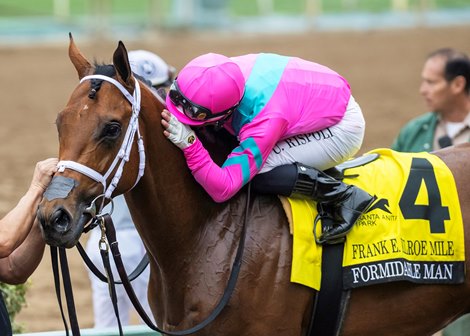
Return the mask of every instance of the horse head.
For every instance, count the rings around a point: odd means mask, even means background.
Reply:
[[[83,229],[96,212],[95,207],[101,208],[110,197],[123,193],[131,189],[138,181],[143,173],[144,161],[142,139],[146,136],[144,127],[139,128],[139,114],[142,100],[148,101],[152,94],[149,89],[135,79],[132,73],[124,44],[120,41],[114,53],[112,65],[91,64],[78,49],[70,34],[69,56],[79,76],[80,83],[74,90],[66,106],[58,115],[56,121],[59,137],[59,170],[55,175],[39,207],[38,216],[42,226],[44,236],[48,244],[67,247],[73,247],[80,237]],[[162,111],[163,105],[152,96],[152,106],[147,107]],[[159,126],[159,121],[152,121],[156,130]]]

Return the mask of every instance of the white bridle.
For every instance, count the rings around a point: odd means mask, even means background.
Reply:
[[[135,79],[135,88],[132,96],[120,83],[114,79],[103,75],[91,75],[81,78],[80,83],[87,80],[96,79],[104,80],[116,86],[130,103],[132,107],[132,114],[120,149],[117,155],[105,174],[103,175],[95,170],[77,162],[73,161],[65,160],[58,162],[58,172],[62,172],[66,169],[71,169],[81,173],[103,185],[104,198],[110,199],[113,192],[117,186],[122,175],[124,164],[129,161],[130,153],[136,131],[137,133],[137,141],[139,156],[139,171],[135,182],[132,188],[137,184],[144,173],[145,165],[145,154],[143,140],[140,134],[138,120],[141,104],[141,94],[139,82]],[[107,181],[117,164],[118,166],[109,186],[107,186]]]

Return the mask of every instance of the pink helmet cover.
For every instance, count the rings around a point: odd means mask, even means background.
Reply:
[[[227,57],[219,54],[210,53],[199,56],[188,63],[180,72],[176,80],[180,89],[184,96],[194,103],[204,107],[215,113],[221,112],[229,109],[238,103],[243,98],[245,84],[245,80],[240,68],[234,61]],[[180,106],[175,106],[167,94],[166,102],[168,110],[177,117],[180,122],[191,125],[202,125],[205,121],[194,120],[186,116]]]

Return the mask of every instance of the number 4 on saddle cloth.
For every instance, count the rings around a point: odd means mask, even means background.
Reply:
[[[449,169],[437,156],[427,153],[401,153],[386,149],[378,149],[367,154],[380,154],[377,159],[364,165],[345,169],[343,182],[357,186],[378,198],[358,220],[348,234],[344,244],[343,265],[343,284],[345,289],[393,281],[410,281],[416,283],[455,284],[464,282],[464,267],[465,255],[463,221],[455,181]],[[321,275],[322,245],[316,244],[312,233],[314,220],[317,214],[316,202],[310,200],[281,197],[293,234],[293,258],[291,280],[320,291]],[[321,228],[318,224],[316,235],[320,235]]]

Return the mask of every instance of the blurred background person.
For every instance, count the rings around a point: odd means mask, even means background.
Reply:
[[[443,48],[434,51],[427,56],[422,72],[422,82],[419,90],[424,99],[426,104],[430,111],[413,119],[404,126],[400,131],[391,148],[403,152],[410,152],[433,151],[453,145],[470,142],[470,60],[465,53],[449,48]],[[470,315],[465,315],[442,331],[435,334],[435,336],[467,336],[470,329]]]
[[[0,282],[14,285],[24,283],[38,266],[42,258],[45,246],[38,221],[36,219],[36,210],[51,179],[56,169],[58,161],[55,157],[38,162],[36,165],[31,183],[28,190],[13,209],[8,212],[0,221]],[[0,293],[0,335],[12,335],[12,329],[9,315],[3,297],[1,290]]]
[[[422,72],[422,82],[419,90],[424,99],[426,104],[430,111],[413,119],[404,126],[400,131],[391,148],[402,152],[416,152],[437,150],[452,145],[470,141],[470,61],[467,55],[462,52],[448,48],[443,48],[432,52],[426,59]]]
[[[176,71],[174,67],[168,64],[161,58],[157,55],[147,50],[134,50],[128,52],[130,65],[133,72],[135,74],[147,81],[154,89],[165,88],[169,87],[172,84]]]
[[[128,275],[134,270],[142,259],[146,252],[145,248],[133,222],[123,194],[113,198],[114,208],[111,216],[113,220],[120,249],[122,259]],[[128,53],[132,71],[140,79],[145,81],[155,90],[168,87],[171,83],[175,74],[175,68],[169,65],[154,53],[144,50],[135,50]],[[111,299],[109,294],[108,285],[97,278],[92,272],[88,270],[92,288],[92,296],[94,315],[94,328],[114,327],[118,325]],[[131,283],[139,301],[149,317],[153,318],[148,302],[147,291],[149,276],[149,266]],[[116,284],[116,291],[118,303],[119,317],[123,326],[131,324],[131,315],[135,310],[122,284]],[[86,245],[86,251],[92,261],[103,274],[104,270],[99,248],[99,243],[101,236],[100,228],[95,228],[91,233]],[[120,279],[113,258],[111,257],[111,265],[115,281]],[[103,213],[110,212],[112,206],[108,205],[103,209]]]

